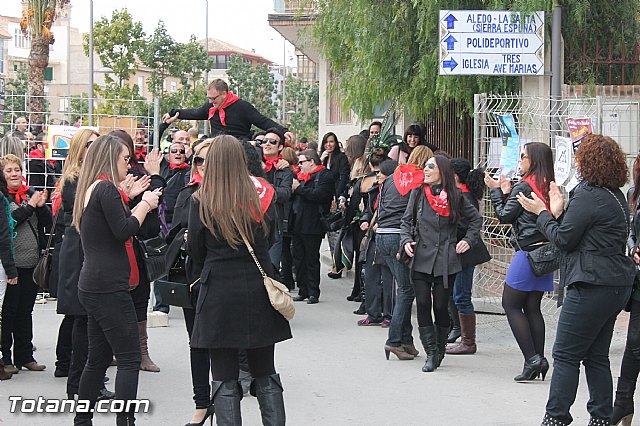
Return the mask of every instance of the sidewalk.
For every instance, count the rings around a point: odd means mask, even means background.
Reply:
[[[325,276],[328,269],[324,264],[322,271],[321,297],[318,305],[296,304],[297,312],[292,324],[294,339],[277,345],[277,368],[282,377],[289,425],[463,425],[538,425],[543,417],[552,368],[545,382],[515,383],[512,378],[521,371],[523,360],[503,315],[478,315],[478,354],[471,356],[447,356],[436,373],[421,373],[425,353],[419,344],[415,327],[413,332],[421,355],[412,361],[385,360],[383,347],[388,331],[379,327],[358,327],[355,322],[362,317],[351,314],[359,305],[345,300],[351,289],[351,277],[332,281]],[[138,415],[138,425],[183,425],[189,421],[193,410],[187,336],[181,309],[171,308],[169,328],[149,328],[149,339],[152,358],[163,370],[159,373],[140,372],[139,398],[150,398],[152,405],[151,413]],[[57,331],[62,317],[55,314],[55,302],[35,306],[34,317],[36,360],[49,366],[45,372],[22,371],[11,379],[0,383],[0,425],[72,425],[72,416],[68,414],[10,414],[8,396],[21,395],[25,398],[62,398],[65,394],[65,379],[53,377]],[[585,424],[590,420],[585,407],[588,397],[585,380],[582,374],[577,400],[572,411],[575,425]],[[616,328],[611,353],[613,376],[617,377],[627,329],[621,324]],[[246,396],[242,403],[244,425],[261,425],[256,398]],[[115,415],[96,415],[94,425],[115,425]],[[550,359],[555,325],[548,323],[546,356]],[[107,387],[113,391],[116,368],[110,367],[108,374],[111,379]]]

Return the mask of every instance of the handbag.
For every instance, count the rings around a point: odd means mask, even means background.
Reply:
[[[343,228],[345,221],[345,217],[343,213],[340,209],[335,210],[328,213],[324,214],[321,207],[319,205],[320,219],[324,232],[335,232],[340,230]]]
[[[149,281],[154,281],[165,275],[167,266],[165,256],[168,249],[168,245],[165,240],[165,236],[159,235],[160,236],[145,240],[139,240],[140,243],[143,250],[144,260]]]
[[[295,311],[295,306],[291,295],[288,289],[285,285],[270,277],[265,273],[251,245],[248,241],[244,234],[240,232],[244,242],[249,252],[260,272],[262,276],[264,285],[268,295],[272,307],[276,310],[286,319],[290,321],[294,317]]]
[[[54,218],[52,226],[46,246],[33,271],[32,276],[34,282],[41,290],[48,291],[49,289],[49,279],[51,272],[51,244],[55,235],[55,230],[59,215],[62,209],[58,209]],[[38,239],[38,236],[30,221],[27,219],[29,225]]]
[[[529,252],[525,252],[532,271],[538,278],[553,272],[559,269],[562,257],[562,251],[553,244],[551,243],[547,243],[538,248]]]
[[[199,282],[200,278],[197,278],[194,282],[190,284],[182,282],[170,281],[168,276],[155,280],[154,285],[161,296],[163,303],[173,306],[191,309],[195,308],[192,301],[192,288]]]

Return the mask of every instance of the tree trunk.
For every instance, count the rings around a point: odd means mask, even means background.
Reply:
[[[29,121],[32,123],[43,118],[45,104],[44,99],[44,86],[45,72],[49,62],[49,43],[43,36],[36,36],[31,41],[31,47],[29,56],[28,81],[28,87],[29,103],[27,109],[29,113]]]

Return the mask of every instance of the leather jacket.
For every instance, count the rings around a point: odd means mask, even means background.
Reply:
[[[500,188],[491,189],[490,196],[496,215],[500,222],[504,224],[511,224],[512,228],[510,236],[510,242],[513,248],[517,250],[521,249],[526,250],[536,248],[531,246],[547,241],[544,235],[540,232],[536,226],[537,215],[527,211],[523,208],[517,200],[516,195],[521,192],[527,197],[531,197],[532,189],[527,182],[521,181],[513,186],[511,193],[508,196],[503,194]]]

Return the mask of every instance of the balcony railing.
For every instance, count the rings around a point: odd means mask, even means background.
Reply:
[[[274,0],[274,13],[289,13],[294,14],[298,13],[313,12],[317,11],[318,5],[318,0]]]

